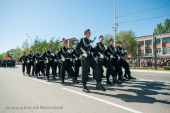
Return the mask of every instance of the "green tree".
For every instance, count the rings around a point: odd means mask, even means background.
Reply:
[[[119,40],[120,41],[122,42],[124,47],[127,51],[127,53],[131,55],[132,57],[136,58],[137,56],[137,50],[138,44],[136,40],[134,39],[136,38],[135,33],[131,30],[127,31],[120,31],[120,32],[116,34],[116,44]],[[126,56],[127,58],[127,55]]]
[[[165,33],[166,32],[170,32],[170,19],[166,19],[164,23],[164,27],[162,24],[163,23],[157,24],[157,28],[155,28],[153,33],[156,34]]]

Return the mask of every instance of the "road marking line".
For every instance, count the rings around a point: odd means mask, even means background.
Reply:
[[[151,80],[141,79],[136,79],[137,81],[141,81],[150,82],[162,84],[170,85],[170,82],[163,82]],[[132,79],[132,81],[133,81],[133,80]]]
[[[72,90],[65,88],[62,89],[78,94],[89,98],[105,103],[116,107],[132,112],[135,113],[143,113],[139,111],[137,111],[132,109],[118,104],[107,101],[102,99],[91,96],[86,94],[82,93]]]
[[[46,84],[51,85],[53,84],[40,80],[35,78],[30,78],[32,79]]]

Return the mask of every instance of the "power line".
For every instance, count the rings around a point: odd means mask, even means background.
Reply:
[[[170,14],[166,15],[160,16],[148,18],[135,20],[123,22],[117,22],[120,24],[121,23],[125,23],[132,22],[145,20],[149,19],[158,18],[166,16],[169,16]],[[114,25],[115,24],[110,24],[112,25],[107,26],[93,32],[91,33],[94,33],[109,27]]]
[[[167,5],[159,7],[146,10],[138,12],[128,14],[116,17],[117,18],[127,16],[135,14],[141,13],[153,10],[158,9],[165,7],[170,6],[170,5]]]
[[[146,10],[137,12],[124,15],[116,17],[117,18],[127,16],[135,14],[141,13],[153,10],[158,9],[165,7],[170,6],[170,5],[167,5],[159,7]],[[108,21],[108,23],[112,21],[113,20],[115,19],[110,19],[112,20]]]
[[[137,21],[145,20],[149,19],[158,18],[166,16],[169,16],[170,14],[169,14],[167,15],[166,15],[154,17],[142,19],[135,20],[123,22],[119,22],[119,25],[121,23],[125,23]]]

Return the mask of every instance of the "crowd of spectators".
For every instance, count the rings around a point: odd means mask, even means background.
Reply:
[[[126,60],[128,64],[129,62],[130,67],[154,67],[155,63],[155,59],[145,59],[141,58],[139,59],[128,59]],[[168,58],[163,58],[165,59],[158,58],[157,61],[157,66],[162,67],[166,66],[170,66],[170,59]]]

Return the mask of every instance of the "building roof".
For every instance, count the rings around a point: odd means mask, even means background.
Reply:
[[[154,36],[152,35],[144,35],[146,36],[135,37],[138,38],[145,37],[148,36],[146,37],[150,36]],[[170,33],[170,32],[166,32],[164,33],[155,34],[153,35],[157,35],[161,34]]]

